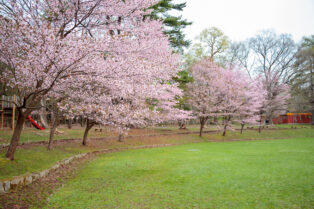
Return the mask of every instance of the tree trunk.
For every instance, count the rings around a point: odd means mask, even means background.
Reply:
[[[52,120],[53,120],[52,122],[52,126],[50,132],[49,141],[48,145],[47,150],[51,150],[52,148],[52,144],[55,132],[56,132],[56,129],[59,124],[59,114],[58,110],[53,110],[52,113],[52,117],[53,115]]]
[[[79,116],[79,122],[82,128],[84,126],[83,123],[83,117],[81,116]]]
[[[260,122],[259,129],[259,133],[261,133],[262,123],[262,116],[260,116]]]
[[[72,119],[68,119],[70,120],[67,120],[68,129],[72,129],[72,121],[73,123]]]
[[[119,142],[123,142],[124,141],[124,137],[122,133],[119,134],[119,139],[118,140]]]
[[[87,120],[86,127],[83,138],[82,145],[84,145],[84,147],[87,143],[87,138],[89,130],[93,127],[94,123],[88,119]]]
[[[179,120],[178,122],[179,128],[180,129],[186,129],[186,126],[184,121]]]
[[[86,124],[86,119],[85,118],[81,116],[81,120],[80,121],[81,127],[84,127]]]
[[[42,107],[40,108],[39,115],[40,121],[42,125],[44,128],[48,128],[49,127],[47,118],[47,114],[45,106],[45,103],[43,99],[42,99],[40,103]]]
[[[241,133],[242,135],[243,131],[245,124],[241,124]]]
[[[202,137],[202,135],[203,129],[207,119],[206,117],[200,117],[200,129],[199,136]]]
[[[229,122],[231,118],[231,116],[227,116],[224,121],[225,125],[224,123],[224,127],[223,136],[226,136],[227,127]]]
[[[273,125],[272,117],[269,117],[268,120],[268,125]]]
[[[6,154],[6,158],[11,159],[9,160],[14,160],[14,155],[19,142],[21,133],[23,129],[23,127],[26,117],[19,108],[19,112],[17,122],[12,136],[10,145]]]
[[[225,123],[224,127],[223,136],[227,136],[226,135],[227,123],[226,125]]]

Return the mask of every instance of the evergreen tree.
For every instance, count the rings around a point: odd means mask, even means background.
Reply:
[[[291,80],[293,97],[295,101],[293,101],[294,107],[297,111],[310,111],[314,116],[314,34],[308,37],[304,37],[296,55],[296,61],[294,67],[295,73]],[[311,122],[314,124],[314,117]]]
[[[187,84],[191,82],[193,82],[193,78],[189,73],[187,70],[185,70],[178,72],[178,76],[173,78],[173,80],[179,83],[179,88],[183,90],[184,94],[187,90]],[[184,96],[178,99],[178,103],[177,108],[185,110],[191,110],[190,106],[186,102],[188,98],[187,97],[185,93]]]
[[[189,46],[190,45],[190,41],[185,38],[185,35],[182,30],[187,26],[192,24],[192,22],[186,21],[188,20],[182,18],[182,16],[175,16],[171,14],[168,13],[171,11],[183,11],[183,10],[186,6],[186,2],[177,4],[173,3],[173,0],[161,0],[160,2],[153,6],[152,5],[153,12],[152,12],[150,17],[153,19],[160,19],[163,23],[163,27],[164,33],[168,35],[172,46],[175,52],[183,53],[184,48]]]
[[[173,0],[161,0],[156,5],[152,6],[153,11],[150,16],[153,19],[160,19],[163,23],[163,30],[166,35],[168,35],[170,42],[174,52],[177,52],[183,54],[184,48],[189,47],[191,42],[185,38],[185,34],[183,33],[183,29],[187,26],[191,25],[192,23],[181,17],[183,16],[176,16],[168,12],[181,11],[186,7],[186,3],[178,3],[180,4],[173,3]],[[187,83],[191,82],[192,78],[189,74],[187,70],[182,71],[178,72],[177,76],[173,78],[174,82],[178,82],[180,88],[185,92]],[[185,110],[190,110],[186,102],[187,98],[184,94],[184,96],[178,99],[178,103],[177,108]],[[180,128],[185,128],[185,124],[183,121],[179,121]]]

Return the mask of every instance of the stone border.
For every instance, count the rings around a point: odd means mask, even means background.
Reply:
[[[48,169],[44,170],[40,172],[33,173],[26,175],[17,176],[7,180],[0,180],[0,194],[6,193],[10,191],[15,189],[20,186],[25,186],[30,184],[36,180],[41,179],[47,176],[53,171],[59,169],[75,160],[80,159],[93,154],[99,154],[115,152],[126,150],[135,149],[151,148],[164,147],[173,146],[176,144],[157,144],[155,145],[147,145],[131,147],[114,148],[99,150],[81,154],[76,155],[61,161],[57,162],[57,164]]]

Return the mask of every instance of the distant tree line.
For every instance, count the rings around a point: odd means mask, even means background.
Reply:
[[[290,34],[277,34],[271,30],[260,31],[257,35],[241,42],[233,42],[219,29],[214,27],[203,30],[185,55],[187,69],[204,59],[208,59],[222,67],[228,68],[232,66],[241,68],[246,71],[248,75],[252,80],[259,79],[263,79],[263,84],[267,93],[265,98],[268,102],[264,111],[267,121],[271,123],[273,118],[279,114],[287,111],[296,112],[311,112],[314,116],[314,99],[313,86],[314,82],[313,78],[314,74],[314,35],[302,39],[301,43],[298,44],[294,42]]]

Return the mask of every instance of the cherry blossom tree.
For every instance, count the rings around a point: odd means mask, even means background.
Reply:
[[[154,66],[154,62],[148,61],[153,68],[143,70],[143,65],[136,67],[135,63],[141,60],[144,64],[146,59],[152,57],[162,63],[165,57],[169,55],[169,51],[163,51],[167,42],[160,42],[161,47],[154,50],[147,50],[150,43],[154,43],[158,40],[165,39],[161,31],[161,23],[157,21],[144,20],[143,16],[151,12],[145,9],[157,2],[152,0],[130,0],[126,1],[104,0],[89,1],[79,0],[62,1],[56,0],[49,1],[45,0],[36,1],[32,0],[12,0],[0,2],[0,60],[6,67],[1,76],[1,81],[15,90],[19,101],[15,104],[19,113],[16,125],[6,157],[12,160],[17,146],[25,119],[34,109],[40,108],[40,101],[51,92],[58,91],[58,87],[67,86],[62,84],[71,80],[78,82],[87,83],[83,80],[91,81],[94,79],[100,81],[108,86],[114,86],[118,83],[123,84],[118,78],[123,77],[133,80],[140,79],[147,73],[148,77],[161,79],[173,76],[169,71],[174,68],[162,68],[157,73],[153,73],[158,66]],[[126,93],[129,86],[125,86],[122,92]],[[110,101],[112,96],[99,101]],[[156,56],[156,51],[165,56]],[[132,66],[133,72],[128,66]],[[130,54],[134,55],[127,59]],[[106,88],[101,87],[102,91]],[[94,105],[91,101],[90,106]],[[105,111],[101,109],[96,111]]]
[[[267,94],[265,94],[265,104],[263,108],[263,110],[265,117],[268,121],[268,123],[272,124],[272,119],[278,115],[278,114],[282,114],[286,112],[288,107],[289,100],[291,96],[290,93],[290,88],[287,84],[283,83],[282,82],[280,77],[281,76],[276,73],[269,73],[267,77],[265,79],[261,79],[262,84],[263,88],[267,91]]]
[[[261,31],[255,36],[246,41],[232,44],[228,53],[230,62],[236,63],[244,68],[254,80],[254,77],[258,79],[262,78],[263,85],[267,92],[265,99],[269,102],[267,103],[262,111],[266,119],[270,123],[272,123],[272,118],[281,112],[286,111],[287,104],[287,100],[289,93],[289,89],[287,85],[292,77],[294,76],[293,65],[295,61],[296,45],[289,34],[277,34],[271,30],[264,31]]]
[[[164,45],[169,53],[161,53],[159,58],[157,52],[153,53],[157,56],[144,58],[139,56],[135,59],[136,53],[129,54],[124,60],[131,59],[127,62],[120,62],[127,64],[119,66],[120,76],[115,77],[117,72],[113,73],[116,69],[108,70],[109,74],[103,73],[89,81],[85,79],[85,83],[80,83],[72,82],[68,89],[72,90],[69,94],[68,101],[60,104],[61,109],[68,112],[68,117],[73,117],[77,114],[87,118],[87,124],[83,138],[82,144],[86,146],[88,132],[95,124],[110,125],[116,127],[120,135],[120,141],[122,141],[122,136],[126,134],[130,127],[142,127],[153,123],[157,123],[165,121],[183,119],[188,117],[188,112],[174,108],[177,104],[176,98],[182,96],[181,90],[174,84],[167,82],[179,70],[177,66],[178,62],[177,56],[172,54],[168,45]],[[160,39],[153,44],[150,42],[148,49],[160,51],[162,45]],[[107,67],[112,67],[116,65],[110,65]],[[155,47],[156,43],[160,47]]]
[[[241,126],[241,134],[245,124],[258,124],[258,115],[259,111],[262,106],[265,99],[266,92],[264,88],[259,88],[258,83],[255,81],[250,79],[249,77],[243,70],[232,67],[224,70],[224,75],[225,91],[224,89],[225,100],[223,108],[224,121],[223,136],[225,136],[227,128],[232,128],[232,122],[240,122]]]
[[[223,101],[220,94],[217,90],[219,86],[223,86],[223,81],[220,77],[220,74],[224,71],[220,68],[209,60],[203,59],[192,66],[190,70],[194,80],[194,82],[190,83],[187,88],[188,100],[189,103],[192,107],[193,112],[200,118],[200,131],[199,135],[202,136],[203,129],[208,119],[212,116],[216,116],[221,112],[220,106]]]
[[[248,75],[244,75],[241,79],[246,79],[247,86],[244,86],[243,91],[243,102],[240,106],[238,110],[238,114],[235,121],[236,122],[240,123],[241,127],[240,133],[242,134],[243,132],[244,126],[247,124],[260,124],[261,120],[261,114],[260,116],[261,110],[265,107],[266,101],[265,99],[266,95],[266,91],[258,80],[254,80],[248,79]]]
[[[263,100],[263,93],[257,89],[255,84],[251,82],[247,75],[243,72],[234,68],[225,69],[216,65],[208,59],[204,59],[192,66],[191,70],[194,80],[188,87],[189,100],[195,113],[200,119],[201,126],[200,129],[200,136],[202,136],[203,127],[208,119],[215,116],[223,118],[223,136],[225,136],[227,128],[231,128],[231,122],[240,119],[242,123],[251,122],[256,121],[255,116],[258,112]]]
[[[80,83],[68,77],[66,83],[58,85],[53,92],[58,95],[68,95],[66,102],[59,103],[59,106],[63,112],[67,112],[68,117],[74,117],[78,115],[85,117],[87,122],[82,144],[86,145],[89,130],[96,124],[110,125],[115,126],[122,136],[131,126],[145,126],[151,123],[188,118],[188,113],[174,108],[176,105],[176,98],[182,96],[181,90],[174,84],[169,81],[177,74],[179,63],[178,55],[172,53],[168,39],[161,31],[161,22],[152,21],[148,27],[140,23],[142,34],[135,34],[124,34],[123,32],[111,34],[110,37],[116,40],[123,41],[123,45],[119,45],[120,49],[123,48],[120,53],[106,53],[105,56],[104,70],[94,71],[92,77],[87,77],[84,75],[75,75],[80,78]],[[152,100],[159,101],[153,107],[146,101]],[[63,91],[67,88],[67,92]]]

